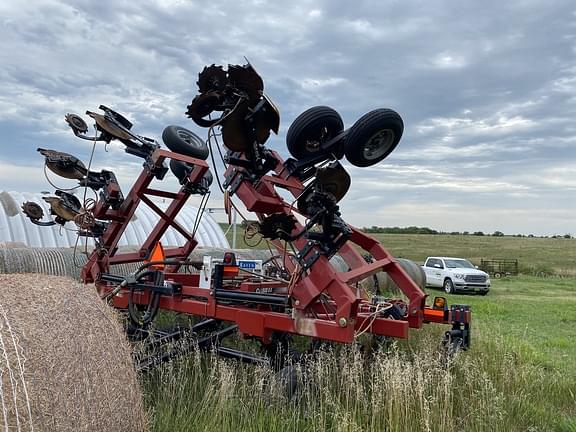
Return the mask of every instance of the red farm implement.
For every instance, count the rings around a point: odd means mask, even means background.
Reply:
[[[100,192],[97,202],[81,203],[76,196],[59,189],[49,201],[54,219],[42,222],[42,210],[32,202],[22,207],[33,223],[44,225],[75,223],[79,234],[94,239],[95,246],[81,272],[85,283],[94,283],[102,297],[128,314],[131,332],[149,333],[158,311],[170,311],[198,317],[199,322],[190,328],[179,328],[156,337],[153,343],[183,339],[192,332],[209,329],[208,335],[198,342],[199,347],[212,347],[221,339],[235,332],[260,341],[268,353],[280,352],[290,335],[304,335],[316,340],[352,343],[361,334],[408,339],[410,327],[417,329],[430,322],[449,325],[444,342],[452,347],[467,349],[470,342],[470,309],[463,305],[448,306],[443,298],[436,298],[433,305],[426,306],[426,295],[379,242],[343,221],[338,204],[350,187],[350,177],[340,162],[344,157],[354,166],[365,167],[378,163],[392,152],[400,140],[404,128],[400,116],[390,109],[379,109],[366,114],[347,130],[337,112],[325,106],[313,107],[297,117],[288,130],[287,145],[292,157],[284,161],[280,155],[264,145],[271,132],[278,133],[279,112],[263,92],[263,81],[251,66],[206,67],[198,78],[199,93],[188,107],[187,114],[199,126],[208,128],[208,142],[182,127],[168,126],[162,135],[166,151],[155,141],[132,133],[132,123],[111,109],[101,106],[102,113],[86,112],[95,120],[96,136],[87,136],[88,126],[82,118],[70,113],[65,119],[79,138],[96,141],[120,140],[126,147],[126,152],[144,159],[143,170],[126,196],[122,192],[114,174],[109,171],[93,172],[71,154],[41,149],[49,169],[64,177],[78,180],[80,185]],[[196,246],[195,228],[177,223],[176,216],[193,193],[207,198],[213,178],[206,160],[217,129],[221,134],[226,153],[221,155],[226,168],[221,186],[227,207],[235,196],[258,219],[246,229],[265,240],[276,252],[258,273],[240,265],[232,250],[219,260],[206,259],[201,264],[187,259]],[[159,221],[137,252],[122,252],[116,247],[136,209],[142,202],[159,215]],[[362,291],[357,282],[383,270],[406,296],[402,300]],[[182,235],[183,244],[162,249],[159,241],[170,226]],[[179,179],[180,189],[169,192],[151,184],[161,184],[169,169]],[[257,357],[229,348],[218,347],[219,354],[250,362],[260,361]],[[143,264],[129,276],[111,273],[112,264],[139,263]],[[171,352],[140,365],[142,369],[176,356]],[[329,260],[337,254],[346,264],[345,272],[335,267]],[[182,271],[188,265],[198,266],[199,272]],[[213,168],[215,152],[220,147],[211,146]],[[158,198],[169,205],[157,206]],[[372,255],[369,263],[362,252]]]

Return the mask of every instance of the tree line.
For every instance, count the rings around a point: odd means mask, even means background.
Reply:
[[[373,226],[369,227],[364,227],[360,229],[367,233],[390,234],[419,234],[442,235],[462,235],[485,236],[503,237],[505,234],[498,230],[491,233],[485,233],[482,231],[476,231],[472,232],[466,231],[461,232],[459,231],[454,231],[448,232],[435,230],[427,227],[419,227],[415,226],[403,227],[386,227]],[[512,237],[526,237],[531,238],[535,237],[552,238],[563,238],[570,239],[575,237],[568,233],[563,235],[541,236],[536,236],[532,234],[524,235],[526,234],[516,234],[510,236]]]

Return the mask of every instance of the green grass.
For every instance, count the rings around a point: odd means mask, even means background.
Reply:
[[[300,398],[288,402],[280,392],[268,390],[279,386],[274,375],[269,369],[244,366],[207,355],[193,355],[188,359],[165,367],[146,378],[148,405],[153,412],[153,430],[158,431],[362,431],[366,430],[413,431],[576,431],[576,344],[574,340],[576,317],[576,279],[521,277],[496,281],[491,293],[487,297],[454,295],[448,298],[451,303],[469,303],[473,309],[473,345],[469,351],[459,354],[447,369],[437,347],[444,327],[431,325],[412,333],[409,341],[399,341],[388,351],[369,358],[350,348],[344,348],[309,361],[301,372],[305,380]]]
[[[466,257],[478,265],[482,258],[487,259],[503,258],[508,259],[518,259],[520,270],[528,274],[535,274],[541,271],[551,274],[569,275],[576,276],[576,239],[552,238],[530,238],[453,235],[420,235],[398,234],[373,234],[394,256],[411,259],[417,262],[423,263],[427,256],[447,256]]]
[[[537,274],[541,272],[569,276],[576,276],[576,239],[555,238],[501,237],[463,235],[392,234],[369,234],[377,239],[395,256],[399,258],[407,258],[423,264],[427,256],[451,256],[468,258],[476,264],[480,264],[481,259],[518,259],[521,272],[527,274]],[[247,248],[252,247],[245,242],[243,231],[239,225],[236,236],[237,240],[237,248]],[[227,232],[228,241],[232,244],[232,229]],[[257,247],[263,249],[267,248],[266,242],[262,241]],[[223,230],[228,231],[228,225],[221,224]]]
[[[473,313],[473,336],[471,349],[458,355],[448,366],[438,347],[445,326],[429,325],[420,330],[412,330],[408,341],[396,341],[392,347],[373,356],[362,355],[356,348],[344,347],[310,360],[300,370],[301,392],[295,400],[287,400],[277,388],[281,385],[270,369],[241,365],[209,355],[193,354],[190,358],[167,365],[143,379],[154,431],[491,431],[576,431],[576,277],[576,239],[560,239],[427,235],[383,235],[376,235],[395,256],[422,262],[429,255],[464,256],[478,263],[481,258],[517,258],[525,275],[493,281],[493,290],[486,296],[451,295],[448,302],[471,304]],[[563,277],[543,277],[528,276],[543,270]],[[246,247],[238,230],[238,247]],[[429,290],[429,296],[443,295],[442,291]]]
[[[482,334],[490,334],[501,335],[505,343],[512,344],[522,351],[525,358],[542,367],[563,370],[568,374],[576,374],[576,279],[570,278],[559,279],[519,277],[496,282],[491,292],[485,299],[475,296],[451,296],[450,301],[470,304],[473,308],[475,329]],[[429,290],[430,295],[434,295],[434,290]]]

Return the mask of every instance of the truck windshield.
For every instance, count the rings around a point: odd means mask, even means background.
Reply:
[[[462,259],[453,259],[451,260],[445,260],[445,264],[447,268],[476,268],[469,261]]]

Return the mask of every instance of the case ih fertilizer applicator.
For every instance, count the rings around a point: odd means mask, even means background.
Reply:
[[[223,338],[235,332],[260,341],[269,355],[285,352],[289,335],[304,335],[316,340],[352,343],[360,334],[369,333],[380,337],[408,338],[409,330],[430,322],[450,325],[443,341],[452,348],[468,348],[470,341],[470,310],[466,305],[449,305],[439,296],[431,307],[425,304],[426,295],[381,244],[343,221],[338,204],[350,187],[350,177],[340,162],[344,156],[353,166],[366,167],[380,162],[394,150],[404,130],[400,115],[386,108],[366,113],[348,130],[336,110],[321,105],[307,110],[294,120],[287,133],[287,147],[293,158],[283,161],[278,153],[264,146],[271,132],[278,133],[279,112],[263,92],[263,79],[249,66],[207,67],[198,76],[199,93],[188,107],[187,114],[197,125],[208,128],[208,145],[215,141],[218,127],[227,153],[221,156],[226,167],[222,185],[226,206],[233,205],[230,197],[235,196],[259,219],[248,226],[247,233],[262,238],[277,250],[275,255],[256,272],[245,268],[230,251],[217,261],[206,257],[203,263],[192,263],[187,259],[197,244],[194,227],[182,226],[175,217],[192,194],[202,195],[205,207],[212,178],[206,159],[210,153],[206,142],[190,131],[177,126],[168,126],[161,137],[169,150],[162,149],[156,141],[132,133],[132,124],[119,114],[101,105],[102,113],[86,112],[95,122],[96,136],[87,136],[88,126],[81,117],[70,113],[65,119],[78,137],[94,141],[120,140],[126,147],[126,152],[144,159],[143,170],[127,196],[122,193],[114,174],[109,171],[93,172],[71,154],[41,149],[48,169],[64,177],[78,180],[80,185],[100,192],[98,200],[81,202],[75,195],[58,189],[53,197],[43,198],[50,203],[54,219],[43,223],[43,212],[36,203],[24,203],[23,210],[35,224],[46,225],[75,222],[79,235],[93,237],[96,245],[81,273],[85,283],[95,283],[99,293],[117,308],[127,311],[133,333],[153,335],[152,323],[158,311],[172,311],[201,318],[194,326],[157,334],[150,345],[169,344],[203,332],[208,335],[197,340],[198,346],[217,350],[221,355],[255,363],[261,358],[225,347],[212,348]],[[137,252],[123,253],[116,247],[138,205],[143,202],[159,215],[159,221]],[[384,270],[406,296],[406,300],[388,298],[358,289],[357,282]],[[169,169],[178,179],[181,186],[177,193],[150,187],[152,182],[163,180]],[[163,249],[159,241],[170,226],[180,233],[184,240],[180,246]],[[128,277],[111,273],[111,265],[146,262]],[[174,358],[178,353],[169,351],[141,362],[141,369]],[[346,262],[349,271],[338,271],[329,260],[337,254]],[[199,273],[182,272],[183,267],[191,264],[202,268]],[[159,197],[170,204],[162,209],[153,200]],[[370,263],[363,259],[360,248],[374,257]]]

